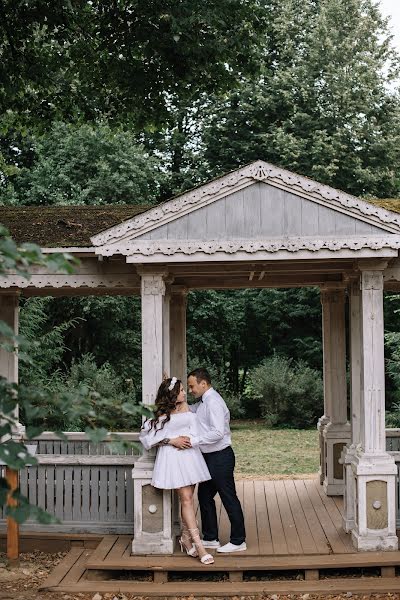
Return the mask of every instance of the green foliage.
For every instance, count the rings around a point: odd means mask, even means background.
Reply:
[[[219,174],[259,158],[288,168],[357,195],[367,194],[379,197],[395,197],[400,189],[398,173],[400,164],[400,120],[399,97],[390,90],[391,79],[398,73],[399,59],[391,45],[386,22],[381,15],[379,6],[371,0],[279,0],[275,0],[276,12],[269,22],[260,78],[245,79],[240,87],[227,94],[224,101],[218,98],[208,106],[208,121],[204,134],[205,156],[212,174]]]
[[[302,361],[295,363],[290,359],[279,355],[274,355],[264,361],[250,373],[247,394],[258,399],[260,403],[261,415],[269,426],[289,426],[298,428],[314,426],[322,413],[323,407],[323,387],[320,373],[309,367]]]
[[[185,100],[206,93],[232,88],[244,72],[253,73],[258,65],[258,43],[264,27],[265,12],[259,2],[252,0],[209,0],[205,2],[165,0],[133,3],[125,0],[116,3],[100,0],[89,2],[67,2],[39,0],[34,3],[16,3],[12,0],[3,0],[1,7],[0,54],[2,58],[0,66],[0,114],[5,115],[6,125],[33,123],[38,127],[62,117],[68,120],[96,120],[101,116],[117,122],[133,121],[140,127],[153,127],[167,120],[172,96]]]
[[[59,122],[54,124],[48,133],[34,140],[36,160],[30,168],[21,168],[12,178],[12,192],[5,190],[3,194],[3,202],[16,202],[29,205],[76,204],[152,204],[157,194],[159,177],[157,160],[148,156],[131,132],[120,130],[112,131],[109,126],[103,124],[74,126]]]

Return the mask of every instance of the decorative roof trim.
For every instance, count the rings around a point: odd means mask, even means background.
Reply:
[[[400,235],[381,237],[375,236],[361,236],[350,238],[323,238],[305,237],[279,238],[264,240],[249,241],[249,240],[212,241],[192,240],[173,241],[155,240],[131,242],[125,246],[113,244],[96,249],[96,254],[104,256],[111,256],[115,254],[121,254],[125,256],[151,256],[156,255],[171,256],[178,254],[191,255],[199,252],[208,255],[219,253],[234,254],[241,252],[252,254],[263,252],[273,253],[283,250],[296,253],[301,250],[308,250],[314,252],[325,249],[333,252],[344,249],[357,251],[366,248],[374,250],[380,250],[384,248],[400,249]]]
[[[393,233],[400,232],[400,216],[356,197],[331,187],[317,182],[305,177],[262,161],[255,162],[148,210],[122,223],[93,236],[91,240],[94,246],[121,241],[128,235],[131,239],[145,233],[149,230],[164,224],[212,202],[219,198],[250,185],[255,181],[267,183],[318,202],[333,209],[359,218]]]

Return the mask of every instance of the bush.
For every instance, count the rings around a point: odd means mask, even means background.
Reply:
[[[292,360],[278,355],[274,355],[264,361],[250,373],[247,395],[259,399],[261,415],[269,426],[288,426],[298,428],[302,428],[314,426],[323,411],[323,385],[322,378],[319,372],[307,366],[304,362],[300,361],[294,364]]]

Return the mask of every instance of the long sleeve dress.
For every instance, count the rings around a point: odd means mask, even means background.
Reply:
[[[167,438],[171,439],[181,436],[189,436],[192,445],[190,449],[179,450],[171,445],[158,446],[151,484],[155,487],[162,489],[175,489],[212,479],[199,447],[200,436],[197,416],[190,411],[170,414],[170,420],[160,427],[167,417],[161,417],[156,427],[150,428],[150,420],[145,422],[139,436],[140,441],[147,450]]]

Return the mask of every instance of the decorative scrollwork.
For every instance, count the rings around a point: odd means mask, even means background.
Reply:
[[[325,205],[334,209],[340,207],[349,213],[364,215],[370,217],[373,223],[390,225],[393,230],[400,232],[400,216],[341,191],[263,161],[257,161],[253,163],[181,195],[107,230],[92,237],[91,241],[96,247],[108,243],[117,242],[132,232],[137,236],[143,228],[163,224],[179,213],[186,214],[192,205],[199,208],[213,201],[214,196],[220,196],[222,192],[231,193],[236,189],[250,184],[254,181],[262,181],[301,195],[321,201]]]

